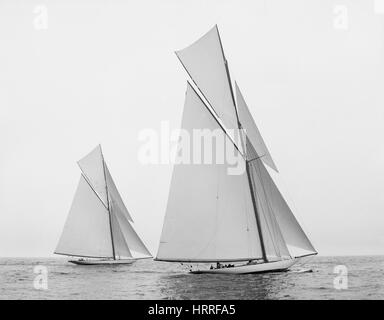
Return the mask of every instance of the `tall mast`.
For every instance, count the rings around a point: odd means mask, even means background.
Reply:
[[[106,177],[106,173],[104,157],[100,145],[101,156],[102,154],[103,169],[104,177],[106,188],[107,205],[108,205],[109,221],[110,230],[111,240],[112,245],[113,259],[116,260],[115,249],[113,235],[112,227],[111,214],[109,198],[107,181]]]
[[[262,253],[263,261],[268,262],[265,249],[264,241],[261,228],[260,217],[257,207],[257,202],[256,202],[254,189],[250,172],[250,167],[248,159],[247,161],[246,151],[242,137],[240,133],[240,138],[242,146],[242,149],[244,153],[244,157],[246,164],[246,172],[249,186],[251,193],[252,200],[256,221],[259,237]],[[217,25],[216,26],[219,40],[223,56],[227,77],[228,80],[234,107],[237,120],[238,127],[241,132],[242,126],[239,119],[238,110],[237,110],[233,91],[230,74],[227,60],[225,56],[223,47],[219,31]]]

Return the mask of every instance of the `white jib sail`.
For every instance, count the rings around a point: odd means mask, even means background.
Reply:
[[[113,257],[113,254],[108,211],[82,175],[66,222],[60,239],[56,249],[55,253],[59,254],[88,257],[109,258]]]
[[[127,243],[122,229],[117,218],[114,214],[111,214],[111,228],[113,237],[113,241],[115,257],[118,258],[128,258],[132,257],[132,254]]]
[[[261,258],[262,254],[253,206],[246,171],[238,175],[229,175],[227,170],[231,165],[225,160],[223,164],[214,163],[206,164],[183,163],[175,164],[170,189],[164,224],[157,256],[157,260],[174,261],[208,262],[221,261],[240,261]],[[182,122],[182,129],[186,130],[192,135],[193,129],[221,130],[224,142],[229,140],[192,87],[188,84]],[[237,154],[238,161],[244,161],[232,143],[225,143],[232,153]],[[216,140],[213,147],[220,148]]]
[[[126,216],[120,209],[120,207],[114,206],[112,203],[111,208],[111,212],[114,220],[118,223],[119,229],[120,229],[125,242],[130,252],[134,251],[134,252],[139,254],[141,256],[150,257],[151,254],[143,242],[134,229],[131,225]]]
[[[292,257],[298,257],[304,255],[317,253],[315,249],[306,235],[275,184],[263,163],[259,160],[255,160],[255,169],[260,182],[262,185],[262,191],[265,196],[266,202],[270,211],[275,217],[285,243]]]
[[[104,161],[102,153],[101,146],[99,145],[87,155],[77,162],[83,174],[92,187],[98,195],[106,207],[108,208],[108,205],[106,189],[106,182],[104,170]]]
[[[269,196],[264,188],[263,182],[261,178],[259,165],[262,164],[260,158],[249,163],[251,179],[253,184],[253,188],[256,201],[257,211],[260,218],[260,225],[262,232],[264,246],[267,258],[269,261],[274,260],[278,260],[291,257],[284,239],[279,225],[272,209]]]
[[[176,54],[192,79],[224,124],[227,129],[238,129],[237,118],[231,88],[225,64],[225,59],[221,44],[217,26],[215,26],[208,32],[198,40],[191,45],[184,49],[176,52]]]
[[[262,160],[263,162],[276,171],[278,171],[276,166],[266,145],[260,133],[252,116],[241,92],[236,82],[235,86],[236,90],[237,106],[239,118],[240,123],[245,130],[247,136],[251,142],[257,154]],[[248,160],[251,159],[247,156]]]

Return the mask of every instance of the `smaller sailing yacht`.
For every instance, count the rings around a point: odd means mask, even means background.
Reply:
[[[80,168],[82,172],[76,193],[62,234],[54,254],[82,257],[78,260],[70,260],[71,263],[82,265],[100,265],[131,264],[139,259],[151,258],[152,256],[131,225],[133,220],[122,200],[103,157],[101,146],[99,144],[96,148],[78,162]]]

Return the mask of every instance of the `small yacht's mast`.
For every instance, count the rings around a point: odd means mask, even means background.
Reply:
[[[109,198],[107,181],[106,177],[105,164],[104,157],[102,151],[101,152],[103,165],[104,181],[105,179],[106,190],[107,204],[109,216],[109,221],[111,240],[113,256],[113,259],[116,260],[115,249],[113,236],[112,225],[111,214]],[[100,145],[100,149],[101,151],[101,147]]]

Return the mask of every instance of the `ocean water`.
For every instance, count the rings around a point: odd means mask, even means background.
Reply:
[[[98,266],[78,266],[68,263],[65,259],[27,258],[0,258],[0,299],[384,299],[384,256],[357,256],[355,257],[314,257],[289,271],[281,273],[277,273],[242,275],[200,275],[188,274],[188,267],[175,263],[155,262],[151,260],[141,260],[132,265]],[[36,267],[47,271],[46,279],[47,289],[35,289],[34,282],[40,284],[38,274],[34,272]],[[335,267],[339,265],[346,266],[339,269],[339,273],[335,273]],[[347,270],[347,274],[341,274],[341,270]],[[342,282],[338,281],[338,276],[342,278]],[[339,288],[335,288],[335,281]]]

